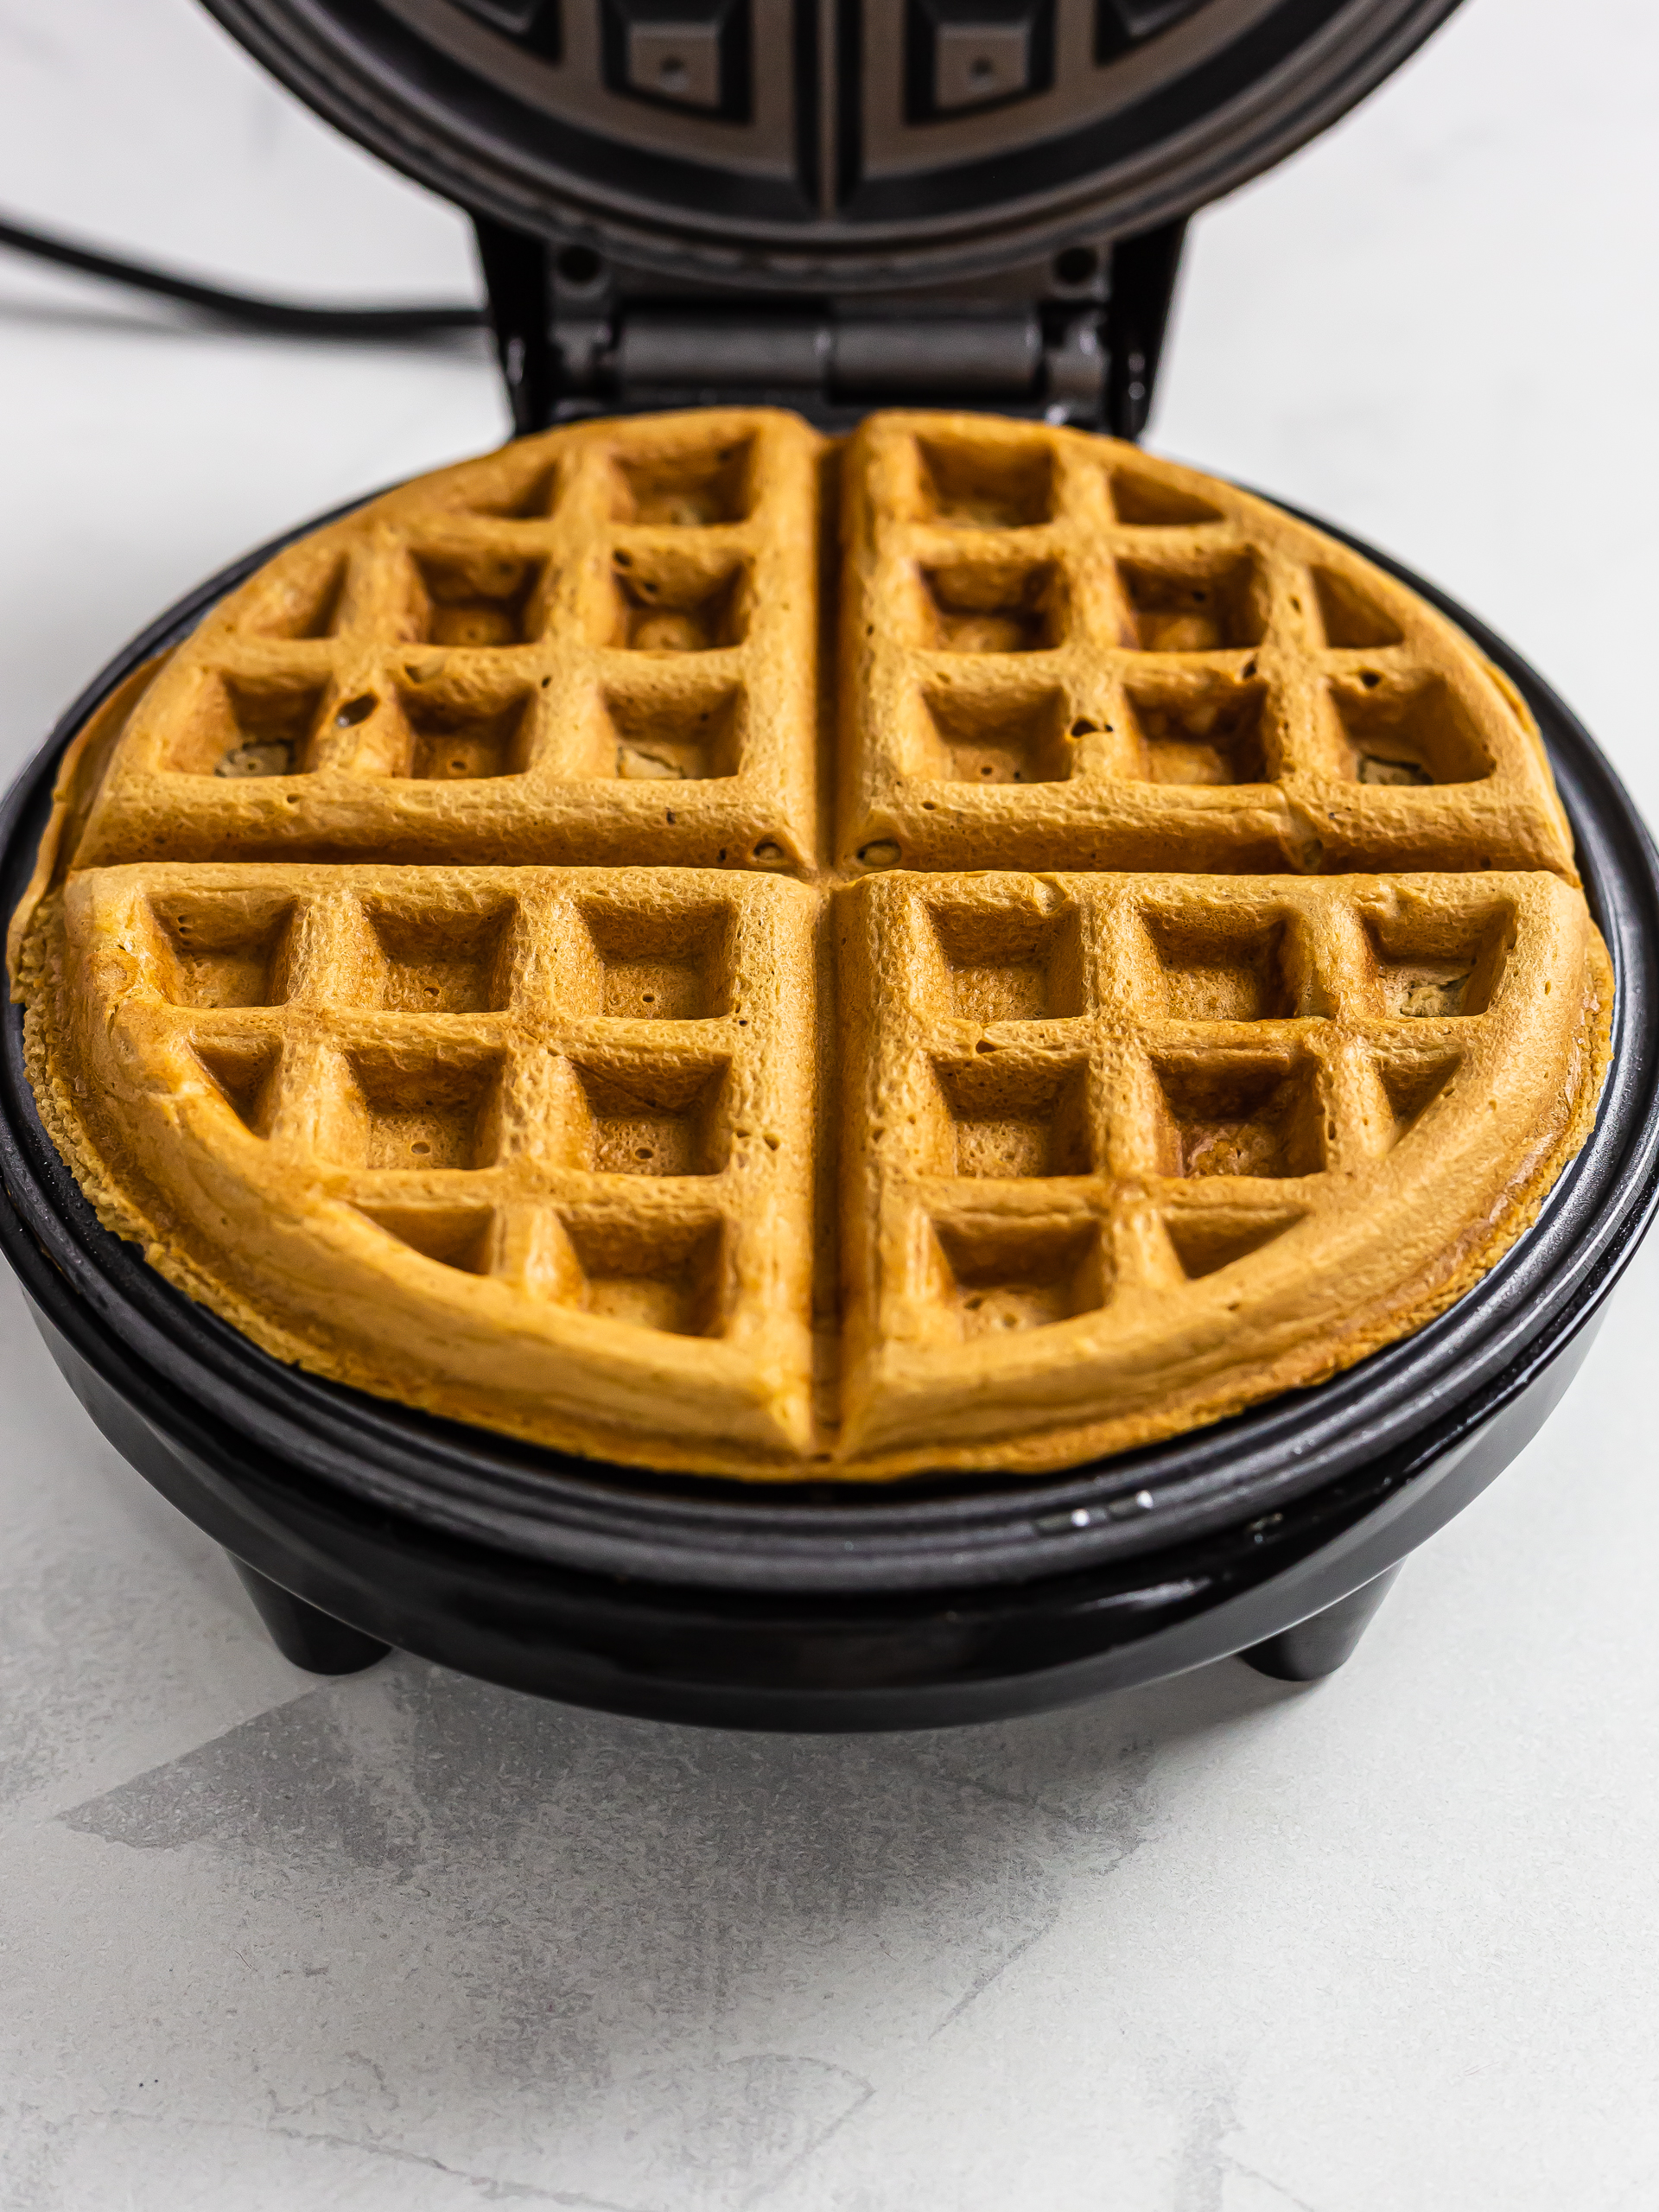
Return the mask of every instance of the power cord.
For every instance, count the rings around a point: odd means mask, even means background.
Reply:
[[[284,302],[204,284],[146,264],[130,262],[0,217],[0,247],[177,302],[235,325],[273,334],[323,339],[397,340],[448,331],[487,327],[491,318],[480,306],[436,303],[345,308]]]

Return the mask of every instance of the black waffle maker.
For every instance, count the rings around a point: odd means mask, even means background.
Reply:
[[[1440,1320],[1327,1382],[1168,1442],[1052,1477],[759,1488],[578,1460],[401,1408],[281,1365],[175,1292],[94,1221],[35,1117],[11,1008],[0,1064],[0,1236],[50,1351],[99,1428],[136,1467],[229,1551],[280,1648],[313,1672],[352,1672],[395,1646],[513,1687],[618,1711],[725,1725],[837,1730],[986,1720],[1150,1680],[1233,1653],[1287,1680],[1330,1673],[1351,1651],[1405,1555],[1472,1498],[1531,1438],[1571,1381],[1659,1198],[1659,857],[1594,741],[1517,655],[1440,593],[1382,560],[1462,625],[1527,696],[1543,731],[1618,979],[1614,1063],[1595,1132],[1525,1237]],[[1146,420],[1186,214],[1319,131],[1412,52],[1455,0],[207,0],[226,27],[326,118],[473,215],[515,423],[521,432],[592,414],[720,403],[781,404],[837,429],[878,404],[967,406],[1138,436]],[[270,556],[263,546],[173,607],[98,677],[22,775],[0,819],[0,895],[9,913],[29,877],[62,747],[98,703]]]

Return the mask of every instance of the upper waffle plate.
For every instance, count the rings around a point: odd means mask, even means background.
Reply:
[[[661,1467],[784,1478],[1063,1466],[1207,1420],[1344,1365],[1440,1312],[1508,1248],[1590,1127],[1605,1067],[1611,984],[1535,728],[1510,688],[1450,624],[1346,549],[1233,488],[1103,440],[971,416],[878,416],[839,452],[787,415],[712,410],[560,430],[404,487],[283,552],[99,714],[72,747],[10,951],[42,1117],[105,1222],[270,1352],[384,1395],[578,1452]],[[839,717],[817,644],[839,606]],[[845,552],[827,551],[819,516],[840,494]]]

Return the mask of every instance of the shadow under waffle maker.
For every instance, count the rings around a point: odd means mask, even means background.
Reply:
[[[0,1062],[0,1240],[59,1367],[114,1447],[230,1554],[280,1649],[302,1668],[346,1674],[397,1648],[514,1688],[621,1712],[719,1725],[842,1731],[988,1720],[1142,1682],[1236,1653],[1268,1675],[1309,1681],[1343,1663],[1408,1554],[1459,1510],[1527,1445],[1570,1383],[1659,1199],[1659,855],[1596,744],[1517,655],[1439,592],[1361,546],[1459,625],[1517,684],[1540,723],[1617,980],[1611,1065],[1594,1132],[1503,1260],[1438,1320],[1328,1381],[1162,1444],[1048,1477],[759,1486],[587,1462],[428,1416],[285,1367],[175,1291],[97,1222],[42,1129],[24,1071],[21,1010],[8,1007]],[[1415,48],[1452,0],[208,0],[224,23],[317,110],[474,218],[504,374],[520,432],[592,415],[707,404],[784,404],[833,429],[880,405],[968,407],[1137,436],[1145,422],[1187,213],[1323,129]],[[62,750],[99,703],[270,556],[264,546],[161,617],[94,681],[25,771],[0,812],[0,904],[9,915],[29,880]]]

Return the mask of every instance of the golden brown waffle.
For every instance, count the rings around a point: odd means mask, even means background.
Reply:
[[[822,440],[796,418],[764,411],[714,411],[563,430],[416,480],[292,546],[218,607],[174,657],[119,736],[80,844],[83,867],[133,859],[342,860],[797,867],[816,852],[817,477]]]
[[[1358,868],[1548,868],[1572,879],[1571,841],[1529,715],[1506,682],[1427,603],[1333,540],[1236,489],[1097,437],[975,417],[893,414],[874,417],[853,439],[845,464],[840,851],[846,861],[922,868],[1192,868],[1335,874]]]
[[[671,1459],[779,1459],[810,1448],[814,900],[794,882],[708,872],[157,864],[80,871],[70,879],[41,978],[52,1026],[76,1040],[39,1095],[54,1135],[101,1211],[180,1282],[270,1350],[381,1394],[547,1440],[620,1451],[645,1406]]]
[[[276,556],[166,662],[129,680],[72,747],[10,951],[41,1114],[100,1214],[172,1280],[278,1356],[378,1394],[575,1452],[668,1468],[773,1478],[1059,1467],[1195,1424],[1346,1364],[1449,1304],[1515,1239],[1590,1126],[1606,1063],[1611,986],[1536,734],[1520,703],[1459,632],[1365,563],[1255,499],[1109,441],[968,416],[875,417],[841,457],[848,555],[833,585],[817,537],[823,442],[788,416],[729,411],[582,425],[409,486]],[[820,836],[819,601],[838,591],[842,614],[840,837]]]
[[[1307,880],[1157,875],[884,875],[846,893],[840,934],[848,1076],[843,1166],[847,1380],[842,1447],[855,1463],[1047,1468],[1143,1442],[1330,1373],[1438,1313],[1492,1263],[1587,1133],[1605,1062],[1605,962],[1580,895],[1548,873]]]

